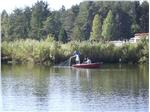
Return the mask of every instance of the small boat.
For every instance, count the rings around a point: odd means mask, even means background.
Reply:
[[[91,63],[89,64],[73,64],[72,67],[81,68],[100,68],[100,64],[98,63]]]

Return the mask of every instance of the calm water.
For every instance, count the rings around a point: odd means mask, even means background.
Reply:
[[[3,64],[1,68],[0,97],[0,111],[22,111],[26,112],[29,111],[33,112],[59,111],[76,111],[89,112],[87,111],[98,112],[112,111],[116,112],[118,111],[129,112],[148,112],[148,85],[149,81],[148,66],[144,65],[139,66],[137,65],[103,65],[101,69],[78,69],[66,67],[64,68],[54,67],[50,67],[27,65],[5,65]]]

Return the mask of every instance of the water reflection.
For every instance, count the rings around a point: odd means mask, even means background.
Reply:
[[[144,112],[148,111],[148,67],[144,65],[145,66],[117,65],[105,65],[100,69],[87,69],[65,68],[53,68],[41,66],[25,65],[2,65],[1,87],[1,91],[0,96],[2,99],[2,104],[0,104],[0,111],[52,111],[104,111],[139,111]]]
[[[91,70],[89,69],[85,69],[73,68],[74,69],[71,69],[75,71],[76,79],[79,80],[81,78],[79,77],[84,77],[84,79],[86,79],[88,81],[92,80],[91,79]]]

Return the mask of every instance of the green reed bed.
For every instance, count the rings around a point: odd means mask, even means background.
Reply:
[[[148,42],[147,40],[143,40],[136,44],[133,44],[127,43],[121,46],[115,46],[115,45],[108,42],[98,42],[84,41],[80,42],[76,41],[72,41],[65,44],[63,44],[59,42],[57,42],[50,37],[46,38],[48,39],[38,41],[38,40],[29,39],[23,40],[17,40],[8,42],[6,41],[2,42],[1,49],[1,56],[2,62],[6,62],[25,63],[31,63],[52,64],[57,64],[62,62],[68,59],[72,55],[75,50],[79,50],[81,54],[81,63],[84,57],[89,57],[91,58],[93,62],[116,63],[120,62],[123,63],[137,63],[148,62],[149,54],[148,46]]]

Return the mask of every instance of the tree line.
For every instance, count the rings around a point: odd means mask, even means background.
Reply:
[[[63,5],[61,9],[53,11],[49,9],[49,3],[42,1],[37,1],[32,7],[18,8],[14,9],[9,15],[5,10],[2,11],[1,16],[1,23],[2,41],[10,41],[20,39],[25,39],[29,38],[39,40],[45,39],[48,35],[54,38],[54,40],[59,41],[65,43],[72,40],[82,41],[85,40],[96,40],[100,41],[111,40],[119,40],[128,39],[138,32],[149,32],[149,5],[147,1],[141,2],[141,5],[139,1],[88,1],[82,2],[78,5],[73,5],[70,9],[66,9]]]

